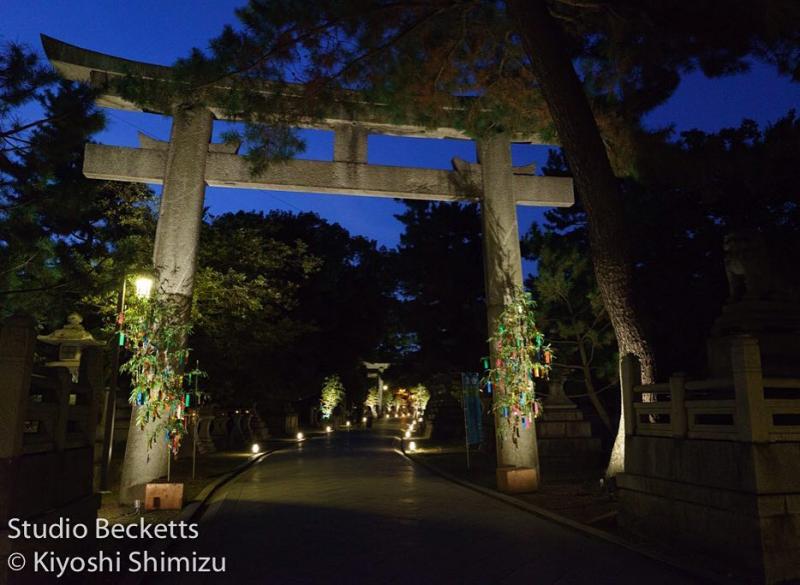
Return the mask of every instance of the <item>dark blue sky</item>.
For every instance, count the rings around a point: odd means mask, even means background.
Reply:
[[[205,47],[209,39],[218,34],[224,23],[235,23],[234,9],[246,0],[139,0],[128,2],[117,0],[4,0],[0,6],[0,42],[22,42],[40,51],[39,34],[44,33],[69,43],[131,59],[167,64],[186,54],[192,46]],[[800,86],[778,76],[771,68],[756,63],[750,73],[721,79],[707,79],[700,73],[688,75],[670,101],[651,113],[645,121],[652,126],[675,125],[677,131],[694,128],[710,131],[738,125],[745,116],[764,124],[773,121],[793,107],[800,107]],[[331,221],[338,222],[353,233],[367,236],[391,247],[398,242],[402,225],[392,217],[404,207],[395,201],[386,199],[209,188],[206,201],[213,214],[231,210],[274,209],[314,211]],[[474,161],[474,145],[468,141],[404,139],[377,136],[370,139],[369,161],[374,163],[448,169],[453,155]],[[137,128],[162,139],[168,138],[170,120],[154,115],[109,111],[109,127],[97,138],[100,142],[118,145],[135,145]],[[332,158],[332,135],[324,132],[308,132],[308,149],[303,158],[328,159]],[[516,144],[513,151],[515,165],[536,161],[541,165],[546,158],[547,148]],[[541,208],[518,208],[521,233],[527,231],[529,224],[541,215]]]

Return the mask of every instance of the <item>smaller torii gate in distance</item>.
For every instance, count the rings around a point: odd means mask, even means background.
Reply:
[[[335,134],[333,161],[294,160],[271,164],[265,172],[253,176],[247,161],[228,145],[210,143],[214,118],[227,119],[223,111],[211,104],[203,108],[174,104],[171,111],[157,112],[174,118],[169,143],[141,137],[139,148],[86,144],[84,174],[91,178],[163,185],[153,259],[159,278],[159,290],[191,299],[206,186],[232,187],[440,201],[475,200],[481,202],[488,327],[492,332],[510,290],[523,284],[516,205],[569,206],[574,202],[572,179],[536,176],[531,167],[513,169],[511,159],[511,142],[543,143],[537,136],[499,134],[477,141],[478,165],[454,160],[454,171],[372,165],[367,162],[367,141],[369,133],[411,137],[471,139],[456,127],[427,128],[416,120],[392,121],[380,103],[353,109],[344,100],[331,104],[326,118],[303,121],[303,127],[333,130]],[[152,79],[169,78],[170,68],[115,57],[77,47],[42,35],[42,44],[52,65],[66,79],[88,83],[102,90],[97,105],[116,109],[142,111],[137,105],[124,100],[110,89],[109,81],[130,74]],[[122,477],[122,501],[131,501],[135,487],[163,475],[166,448],[161,456],[147,452],[146,434],[131,424],[126,451],[126,469],[136,468],[135,477]],[[533,467],[535,479],[527,488],[535,490],[539,474],[534,425],[523,428],[515,446],[510,437],[498,438],[498,467]],[[133,456],[141,458],[131,467],[127,459]]]

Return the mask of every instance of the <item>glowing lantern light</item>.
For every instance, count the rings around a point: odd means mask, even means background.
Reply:
[[[327,433],[331,433],[332,431],[332,427],[330,426],[326,426],[326,429],[325,429]]]
[[[296,436],[297,440],[300,441],[304,440],[304,435],[302,432],[298,432]]]
[[[414,452],[417,450],[417,446],[415,442],[413,441],[411,441],[408,446],[409,451]]]
[[[260,446],[258,443],[254,443],[251,447],[251,452],[254,454],[258,454],[260,451]]]
[[[135,288],[136,296],[140,298],[149,298],[150,296],[153,284],[153,279],[145,276],[141,276],[135,279]]]

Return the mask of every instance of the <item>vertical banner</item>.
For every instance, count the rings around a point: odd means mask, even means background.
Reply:
[[[461,373],[462,382],[462,391],[466,436],[467,444],[472,445],[481,443],[482,423],[482,407],[480,399],[480,375],[477,373]]]

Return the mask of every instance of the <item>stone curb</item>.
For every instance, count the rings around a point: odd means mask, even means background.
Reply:
[[[652,551],[611,534],[581,523],[511,496],[462,479],[447,472],[428,462],[423,461],[420,457],[408,454],[405,450],[405,441],[399,437],[394,438],[400,442],[401,447],[395,451],[413,463],[444,479],[517,508],[584,534],[622,547],[626,549],[685,573],[693,577],[702,579],[706,582],[722,585],[732,585],[741,581],[725,578],[715,573],[683,564],[673,558]]]
[[[176,520],[179,521],[189,522],[199,515],[198,513],[210,498],[217,490],[253,465],[275,452],[284,447],[279,447],[255,455],[232,470],[222,475],[204,488],[194,499],[184,506]]]

